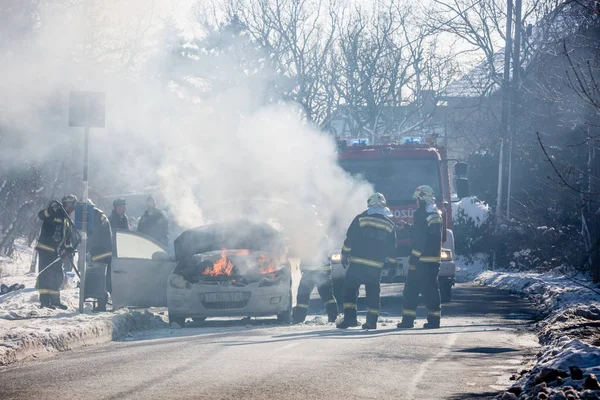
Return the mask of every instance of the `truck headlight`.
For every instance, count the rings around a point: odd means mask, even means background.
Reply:
[[[341,263],[342,255],[340,254],[334,254],[332,255],[331,256],[331,262],[336,263]]]
[[[452,261],[453,259],[452,251],[447,249],[442,249],[441,254],[441,260],[444,261]]]

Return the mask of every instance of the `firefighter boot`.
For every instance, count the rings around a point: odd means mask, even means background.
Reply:
[[[402,322],[397,324],[397,328],[404,329],[414,328],[414,323],[415,317],[409,316],[403,316]]]
[[[337,302],[335,299],[329,300],[331,301],[326,302],[326,308],[328,316],[328,322],[332,323],[336,323],[335,322],[338,316],[338,311]]]
[[[436,311],[432,312],[429,312],[427,317],[427,321],[422,328],[427,329],[435,329],[440,328],[440,311]]]
[[[51,300],[50,298],[50,294],[41,294],[39,295],[40,301],[40,308],[50,308],[50,304]]]
[[[342,329],[346,329],[350,327],[354,327],[359,326],[357,319],[357,313],[356,308],[345,308],[344,310],[344,314],[341,321],[336,325],[337,328]]]
[[[362,325],[363,330],[364,329],[377,329],[378,314],[370,311],[367,314],[367,319],[366,323]]]
[[[302,305],[297,305],[293,310],[292,319],[292,323],[295,324],[303,323],[305,321],[307,314],[307,308]]]

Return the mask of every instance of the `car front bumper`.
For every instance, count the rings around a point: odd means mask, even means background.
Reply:
[[[170,314],[192,317],[222,317],[275,315],[287,310],[290,302],[290,282],[288,278],[272,286],[259,287],[259,283],[253,283],[242,286],[235,286],[227,283],[217,284],[196,283],[185,289],[175,288],[169,285],[167,292],[168,309]]]

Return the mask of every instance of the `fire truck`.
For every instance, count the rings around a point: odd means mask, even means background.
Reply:
[[[397,227],[398,248],[397,265],[391,268],[385,268],[382,272],[382,283],[390,283],[403,282],[408,268],[408,259],[410,251],[410,229],[417,206],[413,193],[419,185],[429,185],[435,190],[437,206],[442,211],[444,227],[443,231],[442,260],[439,276],[440,291],[443,303],[451,300],[451,292],[455,279],[454,246],[454,236],[452,228],[451,188],[450,184],[449,163],[454,162],[454,169],[456,194],[459,199],[470,195],[466,177],[467,167],[465,163],[447,159],[445,146],[437,146],[434,140],[426,141],[420,137],[406,137],[398,144],[348,146],[344,140],[338,140],[338,163],[345,171],[357,179],[366,181],[372,185],[375,191],[382,193],[386,198]],[[333,276],[336,295],[340,296],[345,271],[337,261],[338,255],[333,255],[332,260],[334,264]]]

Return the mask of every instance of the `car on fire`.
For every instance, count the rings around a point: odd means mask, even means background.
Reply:
[[[112,263],[112,299],[114,307],[168,307],[169,322],[184,326],[187,317],[200,322],[208,317],[262,316],[275,315],[280,322],[290,323],[301,276],[299,265],[301,260],[288,256],[288,239],[274,217],[264,222],[253,216],[248,216],[248,204],[252,204],[251,209],[272,209],[259,202],[243,202],[245,218],[224,220],[220,222],[213,221],[205,225],[185,231],[174,241],[174,255],[169,255],[166,249],[150,238],[133,231],[116,231]],[[286,210],[286,204],[275,203],[279,210]],[[231,203],[226,207],[222,204],[215,208],[232,210]]]

